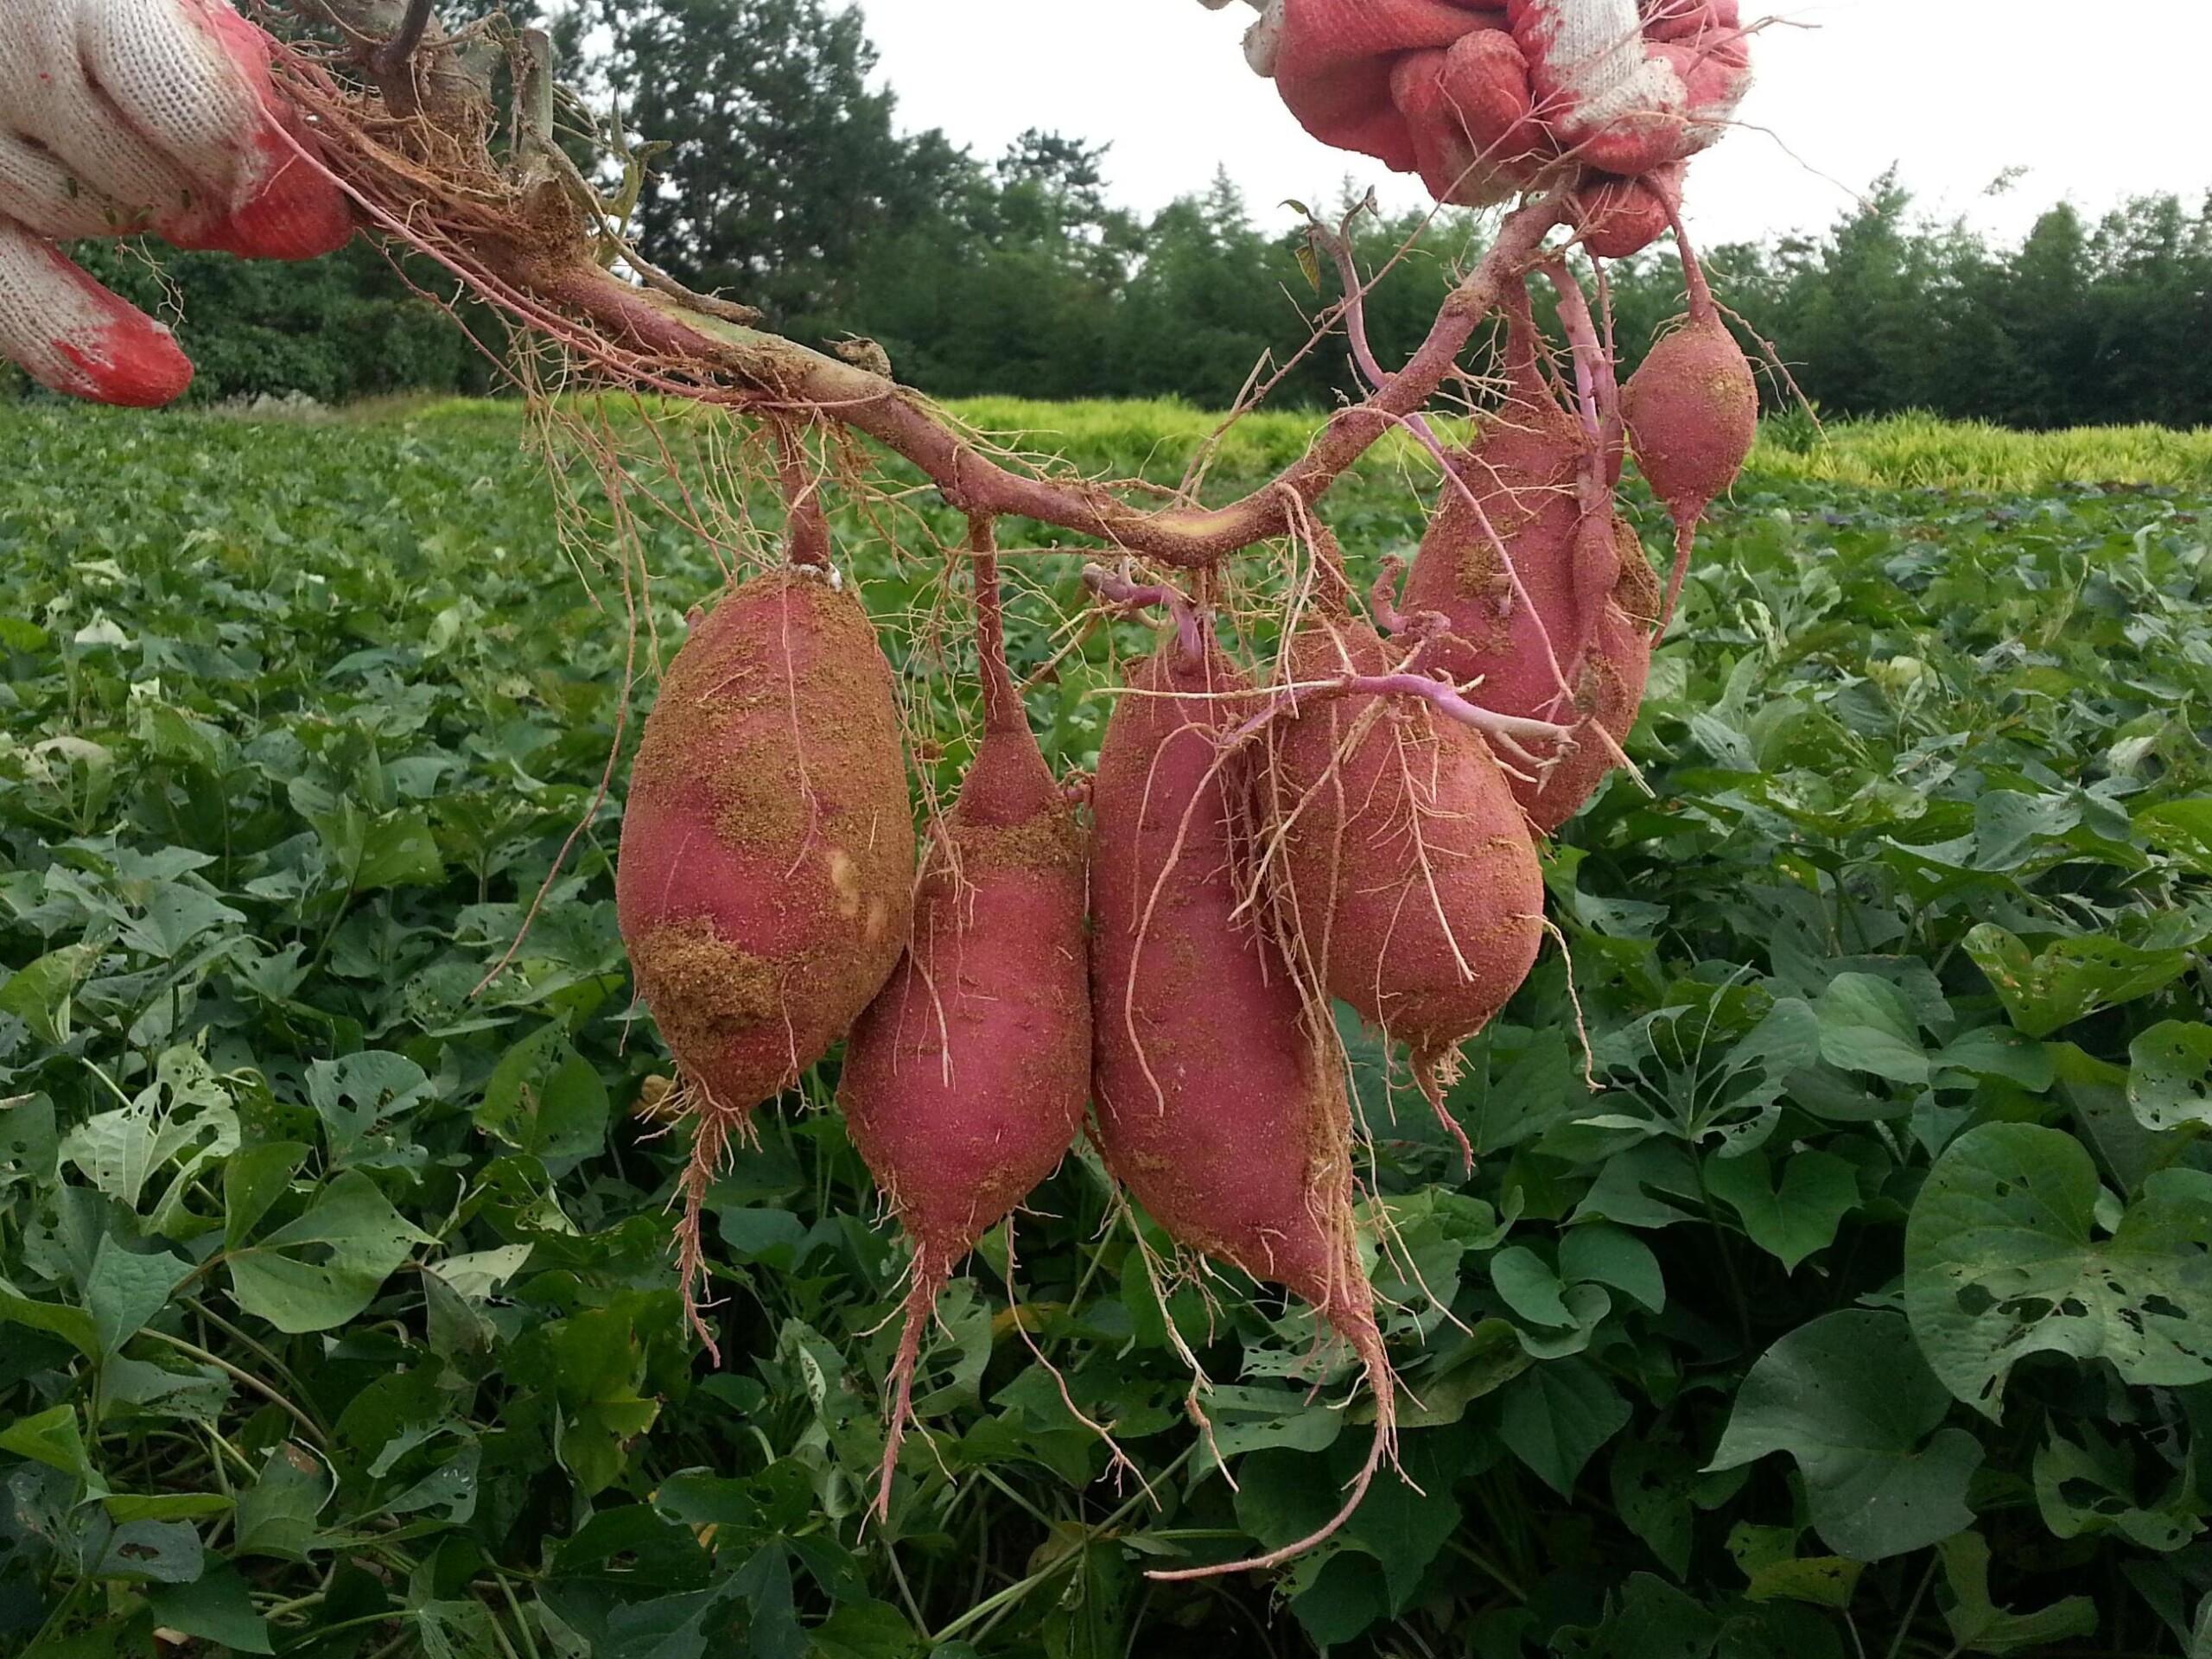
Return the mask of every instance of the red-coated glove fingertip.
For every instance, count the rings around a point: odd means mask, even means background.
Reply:
[[[14,226],[0,220],[0,355],[15,359],[38,384],[63,395],[130,407],[155,408],[173,402],[187,390],[194,378],[192,365],[168,330],[104,288],[50,244],[25,235]]]
[[[252,156],[245,175],[255,181],[251,195],[217,219],[201,220],[184,239],[189,245],[258,258],[304,261],[335,251],[351,240],[355,218],[343,192],[317,159],[318,143],[313,130],[278,89],[270,69],[270,42],[263,31],[226,5],[201,5],[199,10],[256,94],[268,118],[251,141]]]
[[[116,406],[150,410],[165,407],[183,396],[194,379],[194,367],[168,331],[142,318],[110,322],[86,340],[54,341],[53,351],[73,367],[73,374],[50,377],[34,371],[34,378],[57,392]]]
[[[272,136],[267,180],[252,197],[222,219],[206,226],[195,238],[198,245],[253,258],[293,261],[310,259],[337,251],[349,242],[357,225],[346,198],[318,168]]]
[[[1415,172],[1421,164],[1414,137],[1390,95],[1393,73],[1406,52],[1446,48],[1480,22],[1478,18],[1452,0],[1290,0],[1285,13],[1274,74],[1281,98],[1308,133],[1332,147],[1372,156],[1395,171]]]
[[[1479,206],[1498,200],[1529,182],[1550,153],[1546,134],[1535,116],[1528,64],[1517,44],[1502,30],[1484,29],[1465,35],[1445,52],[1414,53],[1402,60],[1392,77],[1392,98],[1411,130],[1424,182],[1440,201]]]

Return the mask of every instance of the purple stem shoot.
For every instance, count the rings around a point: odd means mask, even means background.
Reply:
[[[1128,575],[1091,564],[1084,572],[1084,582],[1096,595],[1116,609],[1129,613],[1165,606],[1176,625],[1179,653],[1186,664],[1198,663],[1205,655],[1205,626],[1197,607],[1182,593],[1165,585],[1138,585]]]
[[[1532,743],[1554,746],[1558,755],[1570,751],[1577,741],[1573,730],[1553,722],[1506,715],[1470,701],[1460,688],[1446,680],[1411,671],[1379,675],[1349,674],[1336,679],[1280,688],[1268,708],[1240,726],[1229,738],[1230,747],[1250,739],[1274,720],[1294,714],[1307,705],[1348,696],[1396,696],[1424,701],[1446,717],[1479,731],[1494,744],[1532,767],[1546,764],[1522,746]]]

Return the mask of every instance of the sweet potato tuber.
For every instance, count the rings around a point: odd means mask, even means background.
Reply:
[[[1342,1514],[1317,1536],[1255,1562],[1154,1576],[1197,1576],[1283,1560],[1332,1535],[1357,1506],[1393,1442],[1394,1383],[1357,1248],[1353,1212],[1352,1128],[1339,1052],[1323,1012],[1301,991],[1290,963],[1264,929],[1243,910],[1251,747],[1223,754],[1223,734],[1257,702],[1248,681],[1209,640],[1171,641],[1136,671],[1108,728],[1094,790],[1094,1096],[1099,1145],[1114,1174],[1179,1243],[1287,1287],[1307,1301],[1357,1352],[1377,1396],[1376,1445]]]
[[[1554,721],[1579,728],[1579,747],[1540,778],[1511,777],[1512,791],[1536,830],[1550,834],[1576,813],[1618,762],[1618,747],[1635,722],[1649,673],[1649,620],[1657,610],[1656,586],[1635,534],[1611,507],[1611,457],[1558,402],[1538,368],[1532,328],[1516,318],[1508,340],[1510,395],[1456,466],[1465,491],[1449,485],[1405,588],[1404,609],[1443,615],[1450,632],[1430,645],[1427,664],[1463,683],[1480,679],[1477,699],[1501,713]]]
[[[1758,434],[1759,397],[1749,361],[1722,318],[1688,244],[1682,251],[1691,296],[1690,315],[1683,325],[1659,340],[1623,391],[1623,410],[1634,454],[1651,487],[1669,509],[1677,531],[1677,557],[1661,618],[1662,625],[1672,618],[1693,550],[1696,530],[1711,504],[1732,487],[1751,453]]]
[[[1267,772],[1272,820],[1280,829],[1286,936],[1300,944],[1333,995],[1410,1049],[1416,1080],[1471,1164],[1472,1147],[1445,1109],[1440,1077],[1459,1045],[1484,1029],[1526,979],[1541,947],[1543,893],[1540,861],[1505,777],[1482,734],[1416,700],[1362,695],[1332,698],[1281,723]],[[1326,605],[1293,639],[1288,668],[1300,686],[1392,672],[1398,657],[1370,625]]]
[[[926,854],[911,946],[886,988],[852,1029],[838,1092],[853,1138],[915,1247],[876,1510],[887,1516],[922,1342],[938,1295],[958,1262],[1054,1168],[1080,1134],[1089,1089],[1092,1036],[1085,919],[1086,840],[1045,761],[1006,670],[997,622],[995,571],[980,559],[986,732],[954,810]]]
[[[785,569],[747,582],[700,619],[670,667],[644,734],[625,812],[617,882],[619,918],[639,986],[686,1079],[697,1138],[686,1188],[685,1281],[696,1277],[697,1208],[715,1163],[756,1105],[792,1084],[839,1039],[888,978],[908,938],[916,855],[893,677],[861,601],[813,570]]]

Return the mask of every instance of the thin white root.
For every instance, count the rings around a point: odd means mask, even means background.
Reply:
[[[1368,1335],[1360,1341],[1370,1381],[1377,1395],[1377,1414],[1373,1440],[1367,1459],[1350,1485],[1344,1504],[1329,1522],[1308,1536],[1255,1558],[1198,1567],[1147,1571],[1147,1579],[1158,1582],[1187,1582],[1272,1569],[1300,1557],[1332,1538],[1347,1525],[1363,1502],[1384,1462],[1395,1454],[1395,1379],[1382,1349],[1380,1335],[1370,1324]]]

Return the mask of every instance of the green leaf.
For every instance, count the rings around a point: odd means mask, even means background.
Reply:
[[[1929,1080],[1929,1065],[1914,1012],[1901,991],[1886,980],[1858,972],[1838,975],[1816,1001],[1821,1058],[1843,1070],[1869,1072],[1891,1081],[1918,1085]]]
[[[368,892],[412,886],[436,887],[445,880],[445,867],[428,818],[418,812],[396,814],[368,826],[362,837],[359,861],[353,873],[353,885],[359,892]]]
[[[1571,1217],[1577,1225],[1595,1220],[1610,1220],[1632,1228],[1659,1229],[1694,1218],[1702,1200],[1696,1166],[1688,1151],[1676,1142],[1652,1140],[1611,1156],[1601,1167],[1597,1179]]]
[[[271,1449],[254,1484],[240,1493],[237,1501],[236,1553],[244,1555],[258,1555],[304,1563],[317,1547],[319,1517],[334,1496],[334,1484],[329,1467],[306,1448],[288,1440]]]
[[[475,1116],[478,1127],[512,1147],[555,1166],[597,1154],[604,1144],[611,1112],[611,1098],[595,1068],[574,1052],[562,1027],[550,1027],[512,1047],[492,1075]]]
[[[1809,1256],[1834,1243],[1842,1219],[1859,1205],[1860,1197],[1854,1166],[1826,1151],[1798,1153],[1785,1164],[1779,1191],[1772,1185],[1769,1162],[1764,1154],[1707,1160],[1706,1179],[1709,1192],[1738,1211],[1752,1242],[1792,1272]]]
[[[1618,1607],[1599,1629],[1592,1646],[1593,1659],[1704,1659],[1717,1646],[1724,1630],[1720,1618],[1700,1600],[1646,1573],[1630,1576]]]
[[[420,1067],[402,1054],[369,1050],[334,1061],[315,1061],[307,1069],[309,1102],[323,1122],[332,1165],[340,1167],[353,1160],[378,1128],[410,1115],[432,1096],[431,1084]]]
[[[445,1286],[467,1302],[482,1303],[493,1296],[526,1266],[534,1246],[524,1243],[448,1256],[433,1264],[432,1268]]]
[[[1472,1402],[1489,1395],[1529,1370],[1533,1359],[1522,1344],[1520,1328],[1503,1318],[1478,1321],[1471,1331],[1453,1334],[1433,1353],[1429,1367],[1419,1379],[1418,1391],[1402,1387],[1398,1404],[1398,1421],[1402,1429],[1442,1427],[1461,1422]]]
[[[795,1611],[789,1556],[781,1542],[769,1544],[752,1556],[734,1576],[731,1588],[750,1604],[749,1649],[765,1659],[801,1659],[808,1651],[807,1637]]]
[[[1759,1359],[1740,1388],[1712,1469],[1732,1469],[1779,1452],[1793,1457],[1803,1476],[1813,1525],[1833,1550],[1853,1560],[1872,1561],[1928,1547],[1972,1522],[1965,1496],[1983,1455],[1978,1441],[1962,1430],[1942,1427],[1950,1402],[1942,1385],[1914,1353],[1904,1321],[1892,1313],[1850,1309],[1825,1316],[1784,1336]]]
[[[1597,1451],[1626,1426],[1631,1414],[1629,1403],[1605,1377],[1586,1360],[1572,1358],[1538,1365],[1510,1384],[1502,1395],[1501,1435],[1507,1447],[1541,1479],[1563,1497],[1569,1497],[1582,1470]]]
[[[1224,1384],[1207,1391],[1203,1404],[1213,1427],[1211,1444],[1223,1459],[1269,1448],[1286,1448],[1308,1452],[1322,1452],[1334,1444],[1343,1426],[1343,1414],[1302,1389]],[[1216,1466],[1210,1450],[1201,1466]]]
[[[171,1294],[192,1270],[183,1260],[164,1252],[141,1254],[130,1251],[111,1236],[103,1239],[85,1291],[86,1305],[98,1328],[103,1357],[115,1355],[166,1306]]]
[[[2109,1238],[2096,1237],[2099,1185],[2091,1156],[2075,1138],[2037,1125],[1999,1123],[1975,1128],[1952,1144],[1931,1171],[1911,1211],[1905,1243],[1905,1304],[1920,1349],[1951,1392],[1994,1421],[2001,1416],[2004,1383],[2014,1364],[2031,1353],[2051,1352],[2109,1360],[2129,1383],[2181,1387],[2212,1379],[2212,1348],[2202,1334],[2212,1322],[2212,1265],[2201,1242],[2212,1224],[2212,1176],[2177,1168],[2151,1175],[2141,1201],[2124,1212]]]
[[[1581,1283],[1567,1287],[1563,1296],[1564,1309],[1571,1324],[1565,1329],[1519,1327],[1516,1336],[1522,1346],[1536,1360],[1554,1360],[1583,1353],[1590,1348],[1599,1325],[1611,1313],[1611,1294],[1600,1285]]]
[[[1571,1283],[1597,1283],[1620,1290],[1655,1314],[1664,1311],[1667,1291],[1660,1262],[1649,1247],[1634,1235],[1615,1227],[1601,1224],[1569,1229],[1560,1238],[1559,1249],[1560,1277]]]
[[[2171,1148],[2160,1147],[2158,1136],[2139,1123],[2127,1100],[2128,1069],[2102,1062],[2073,1043],[2053,1041],[2044,1046],[2054,1065],[2055,1095],[2070,1114],[2075,1132],[2127,1196],[2138,1193],[2152,1171],[2171,1160]]]
[[[156,1080],[124,1107],[92,1116],[70,1133],[62,1142],[61,1152],[100,1191],[133,1211],[141,1210],[144,1191],[155,1177],[174,1167],[168,1198],[153,1207],[153,1229],[160,1231],[174,1219],[186,1185],[205,1167],[229,1156],[240,1143],[240,1127],[228,1092],[202,1057],[190,1048],[173,1048],[160,1057]]]
[[[109,1494],[100,1501],[110,1519],[121,1523],[137,1520],[194,1520],[229,1513],[234,1507],[234,1500],[219,1493],[185,1493],[156,1494]]]
[[[2028,1036],[2040,1039],[2103,1008],[2119,1006],[2162,990],[2188,970],[2190,957],[2183,950],[2142,950],[2105,935],[2063,938],[2037,954],[2005,929],[1985,922],[1971,931],[1965,940],[1965,950],[1988,977],[2017,1027]]]
[[[1515,1245],[1497,1252],[1491,1260],[1491,1274],[1494,1287],[1513,1312],[1534,1325],[1572,1328],[1578,1322],[1562,1300],[1566,1287],[1552,1268],[1530,1249]]]
[[[0,1451],[7,1451],[76,1478],[93,1497],[105,1495],[106,1486],[92,1466],[75,1406],[65,1403],[29,1416],[17,1419],[0,1431]]]
[[[91,1360],[99,1360],[105,1351],[99,1325],[89,1313],[77,1306],[33,1300],[8,1290],[0,1289],[0,1320],[60,1336]]]
[[[226,1561],[216,1560],[197,1579],[189,1584],[161,1586],[149,1592],[148,1599],[158,1625],[216,1645],[224,1651],[264,1655],[274,1652],[270,1626],[253,1607],[245,1582]]]
[[[75,944],[38,958],[0,982],[0,1013],[21,1019],[41,1041],[59,1048],[70,1040],[73,998],[78,987],[97,965],[100,953],[98,946]]]
[[[641,1394],[646,1374],[645,1355],[629,1317],[617,1309],[585,1311],[550,1328],[546,1335],[556,1363],[555,1391],[562,1414],[556,1452],[587,1497],[594,1497],[619,1479],[626,1464],[630,1445],[653,1426],[659,1414],[658,1402]]]
[[[2137,832],[2199,876],[2212,877],[2212,798],[2200,797],[2156,804],[2136,816],[2133,822]]]
[[[205,1551],[197,1530],[187,1522],[137,1520],[117,1527],[109,1535],[92,1573],[98,1578],[127,1583],[188,1584],[201,1577],[205,1563]]]
[[[293,1178],[312,1150],[305,1143],[277,1140],[245,1147],[226,1159],[224,1170],[225,1230],[226,1249],[235,1251],[248,1240],[268,1211],[288,1192]]]
[[[1794,1529],[1761,1527],[1741,1522],[1730,1533],[1729,1550],[1747,1579],[1746,1599],[1755,1603],[1783,1599],[1839,1609],[1848,1607],[1864,1570],[1864,1563],[1837,1556],[1801,1557],[1796,1553],[1797,1533]]]
[[[2027,862],[2036,843],[2061,838],[2080,823],[2083,814],[2078,803],[2063,797],[1999,789],[1986,792],[1977,800],[1974,868],[1990,871],[2013,871]]]
[[[1368,1620],[1403,1613],[1421,1591],[1428,1569],[1461,1522],[1452,1489],[1483,1451],[1480,1437],[1463,1427],[1409,1435],[1400,1443],[1403,1479],[1377,1481],[1332,1542],[1332,1548],[1372,1557],[1376,1572],[1349,1575],[1327,1572],[1325,1555],[1294,1572],[1288,1586],[1302,1623],[1340,1631],[1355,1624],[1354,1613]],[[1239,1525],[1265,1548],[1285,1547],[1325,1527],[1342,1504],[1346,1488],[1368,1454],[1364,1443],[1348,1440],[1322,1459],[1274,1451],[1249,1459],[1241,1466],[1235,1508]]]
[[[1123,1659],[1128,1643],[1128,1603],[1135,1574],[1119,1542],[1078,1542],[1079,1562],[1041,1624],[1044,1646],[1049,1659]]]
[[[174,962],[185,956],[190,945],[213,930],[247,920],[245,915],[200,887],[173,882],[157,883],[139,910],[124,926],[122,942],[135,950],[161,962]]]
[[[1611,1454],[1609,1473],[1612,1502],[1623,1522],[1679,1580],[1688,1573],[1695,1536],[1692,1490],[1698,1478],[1694,1463],[1686,1448],[1670,1441],[1635,1435],[1621,1441]]]
[[[2166,1021],[2136,1037],[2130,1047],[2131,1072],[2127,1088],[2128,1103],[2137,1119],[2152,1132],[2166,1132],[2192,1123],[2212,1128],[2212,1025],[2198,1022]]]
[[[235,1252],[229,1258],[234,1294],[242,1308],[290,1335],[333,1329],[356,1317],[372,1301],[386,1279],[409,1259],[416,1247],[435,1242],[399,1214],[367,1176],[356,1170],[336,1175],[302,1216],[254,1245]]]
[[[1988,1026],[1961,1034],[1934,1058],[1937,1072],[1955,1071],[1977,1078],[2002,1078],[2037,1094],[2050,1090],[2056,1077],[2055,1067],[2045,1046],[2009,1026]]]
[[[2164,1500],[2151,1509],[2137,1503],[2139,1483],[2134,1452],[2124,1442],[2107,1438],[2094,1422],[2082,1421],[2078,1441],[2061,1433],[2055,1423],[2035,1455],[2032,1475],[2037,1505],[2046,1527],[2061,1540],[2117,1534],[2139,1548],[2168,1554],[2183,1548],[2204,1529],[2196,1507],[2188,1471],[2173,1482]]]
[[[912,1627],[895,1608],[876,1600],[842,1602],[829,1617],[810,1631],[810,1652],[819,1659],[909,1659],[917,1653],[918,1643]]]
[[[1452,1104],[1469,1121],[1478,1153],[1485,1157],[1522,1143],[1567,1120],[1587,1099],[1587,1089],[1576,1074],[1564,1031],[1538,1031],[1493,1083],[1485,1068],[1477,1067],[1474,1075],[1482,1092],[1471,1106],[1463,1106],[1457,1092]]]
[[[2085,1596],[2071,1597],[2030,1614],[2013,1614],[1995,1607],[1988,1590],[1989,1543],[1977,1532],[1963,1532],[1943,1543],[1941,1553],[1945,1575],[1954,1601],[1943,1612],[1958,1646],[1967,1651],[2003,1655],[2094,1635],[2100,1625],[2095,1604]]]

